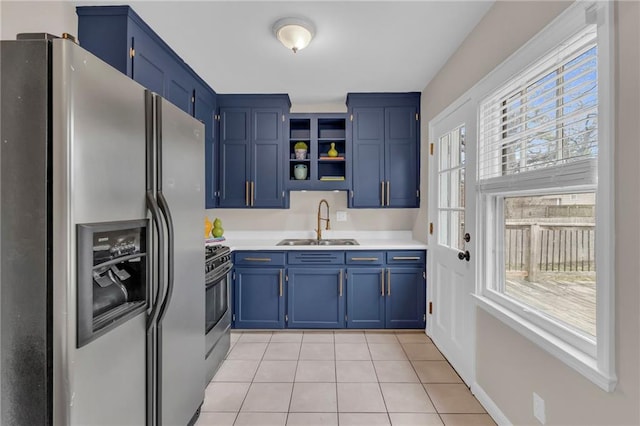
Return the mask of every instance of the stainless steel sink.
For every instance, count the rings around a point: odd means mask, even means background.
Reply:
[[[310,246],[314,245],[327,246],[332,246],[349,245],[351,246],[360,244],[354,239],[324,239],[320,240],[312,239],[284,239],[277,243],[278,246]]]
[[[311,245],[317,245],[318,240],[312,239],[284,239],[277,243],[278,246],[285,246],[283,245],[290,246]]]

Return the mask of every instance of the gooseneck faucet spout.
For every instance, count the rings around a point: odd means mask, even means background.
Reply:
[[[317,235],[317,240],[321,240],[322,238],[321,221],[326,221],[326,226],[325,230],[330,230],[330,218],[329,220],[330,214],[329,205],[327,201],[323,198],[319,203],[318,207],[317,218],[317,227],[316,231]],[[327,214],[326,218],[322,218],[321,213],[321,207],[323,202],[326,205],[327,209]]]

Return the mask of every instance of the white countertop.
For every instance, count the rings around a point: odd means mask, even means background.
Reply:
[[[276,245],[280,240],[294,238],[307,238],[312,239],[316,238],[315,232],[297,231],[230,231],[225,233],[225,241],[216,243],[230,247],[233,251],[244,250],[280,250],[284,251],[295,250],[426,250],[427,244],[413,239],[411,231],[330,231],[323,230],[322,235],[323,239],[347,238],[356,240],[360,245],[346,245],[320,246],[316,245],[288,246],[280,246]]]

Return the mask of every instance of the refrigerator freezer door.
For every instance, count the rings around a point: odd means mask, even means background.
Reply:
[[[174,260],[170,260],[174,269],[173,291],[168,295],[169,301],[159,326],[161,349],[158,354],[161,371],[158,385],[161,425],[186,425],[196,412],[204,399],[205,377],[204,355],[205,323],[204,243],[200,225],[204,212],[204,125],[161,98],[156,98],[159,103],[161,135],[158,150],[161,165],[157,168],[159,176],[158,188],[166,200],[173,222],[173,240],[167,243],[173,245]]]
[[[146,219],[145,197],[145,137],[144,92],[142,87],[70,41],[54,39],[52,72],[53,90],[53,253],[53,304],[56,308],[54,314],[53,340],[57,346],[54,352],[54,424],[93,425],[143,425],[145,421],[145,312],[141,313],[80,348],[76,348],[76,303],[77,297],[76,224]]]
[[[1,99],[0,140],[4,141],[0,146],[0,257],[0,414],[0,424],[50,424],[52,379],[47,373],[52,361],[48,335],[51,311],[48,298],[49,238],[47,228],[49,195],[48,190],[47,168],[49,142],[47,137],[48,119],[47,99],[48,65],[49,60],[47,43],[43,41],[2,41],[0,45],[0,95]]]

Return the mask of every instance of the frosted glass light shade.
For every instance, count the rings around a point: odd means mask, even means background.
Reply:
[[[277,21],[274,25],[273,30],[276,37],[283,45],[295,53],[299,50],[304,49],[311,41],[314,35],[315,30],[312,24],[305,20],[297,18],[285,18]]]

